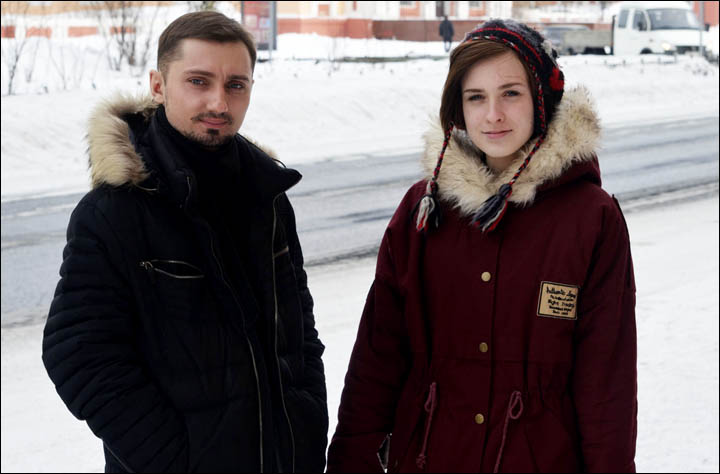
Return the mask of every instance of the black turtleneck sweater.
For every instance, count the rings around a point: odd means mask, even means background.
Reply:
[[[273,361],[273,343],[271,336],[272,315],[264,314],[262,308],[271,307],[265,299],[271,297],[262,290],[262,263],[249,244],[247,227],[249,221],[251,206],[258,205],[249,189],[243,172],[244,159],[235,139],[213,150],[190,140],[175,129],[168,121],[163,106],[157,108],[156,116],[160,130],[171,139],[177,150],[181,150],[180,162],[185,164],[194,175],[196,180],[195,212],[208,221],[214,235],[223,271],[227,276],[231,285],[243,302],[250,302],[241,309],[245,312],[251,311],[259,313],[259,321],[256,327],[258,335],[263,344],[264,360]],[[270,412],[264,412],[264,416],[273,426],[279,420]],[[268,372],[269,383],[277,389],[275,378]],[[281,472],[275,465],[272,470]]]
[[[238,291],[242,292],[245,280],[251,285],[253,299],[257,302],[259,284],[253,276],[245,271],[245,261],[248,255],[246,226],[249,207],[252,203],[252,195],[244,191],[243,160],[235,139],[214,149],[205,147],[187,138],[175,129],[168,121],[163,106],[159,106],[156,115],[160,128],[173,142],[178,150],[182,150],[180,159],[194,174],[196,182],[195,211],[208,222],[216,237],[221,256],[221,263],[225,272],[230,276],[232,285]]]

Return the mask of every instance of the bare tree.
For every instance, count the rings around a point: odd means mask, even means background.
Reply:
[[[54,45],[52,41],[48,43],[50,60],[56,72],[61,79],[63,90],[67,90],[69,76],[69,72],[66,67],[65,54],[66,48],[64,44]]]
[[[131,55],[129,55],[129,64],[134,67],[136,76],[140,75],[144,72],[150,58],[150,54],[154,47],[154,28],[156,24],[158,14],[160,10],[160,5],[156,5],[152,13],[152,17],[147,21],[145,21],[145,27],[143,32],[138,38],[139,32],[136,31]]]
[[[49,23],[47,12],[47,7],[44,3],[40,5],[40,13],[35,20],[34,25],[38,30],[38,35],[30,39],[28,44],[29,54],[23,68],[26,83],[31,83],[35,68],[38,51],[43,43],[50,40],[46,33]]]
[[[7,94],[10,95],[14,94],[14,81],[18,70],[18,66],[27,42],[27,35],[25,30],[20,37],[20,26],[26,27],[29,2],[18,2],[2,1],[0,4],[0,16],[3,33],[7,35],[2,42],[1,54],[7,69],[8,77],[8,83]]]
[[[139,1],[97,1],[91,3],[92,7],[91,12],[97,21],[99,30],[105,41],[105,47],[110,68],[119,72],[125,62],[132,67],[143,69],[147,64],[152,46],[152,33],[160,7],[156,6],[149,21],[142,19],[149,2]]]
[[[216,1],[187,1],[189,11],[202,11],[215,10]]]

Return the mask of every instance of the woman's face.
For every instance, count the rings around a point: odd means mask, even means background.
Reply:
[[[471,67],[462,81],[462,95],[463,113],[467,132],[474,144],[486,154],[488,164],[494,171],[504,171],[516,157],[518,150],[525,145],[532,135],[534,126],[534,104],[525,69],[519,59],[511,51],[501,55],[480,61]]]

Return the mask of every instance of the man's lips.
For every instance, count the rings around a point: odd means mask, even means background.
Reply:
[[[226,120],[220,119],[216,119],[206,118],[200,120],[204,125],[216,128],[222,127],[224,125],[228,123]]]

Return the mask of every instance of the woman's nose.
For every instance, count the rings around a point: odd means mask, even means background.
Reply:
[[[489,102],[487,115],[486,116],[486,120],[489,122],[502,122],[504,119],[504,112],[501,105],[498,101],[490,100]]]

